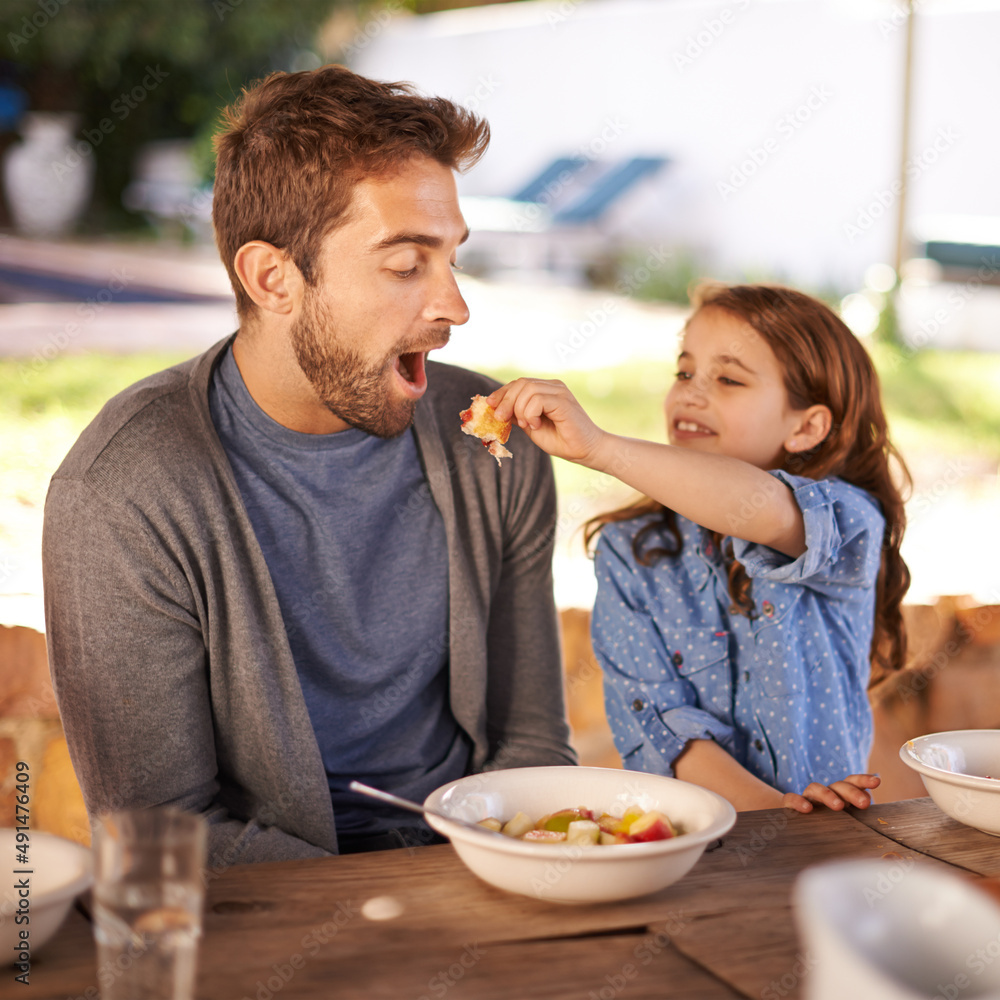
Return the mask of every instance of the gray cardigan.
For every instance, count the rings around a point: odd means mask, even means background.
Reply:
[[[48,645],[52,677],[72,758],[91,816],[113,809],[171,803],[208,815],[211,866],[322,855],[338,849],[326,774],[305,705],[272,582],[208,409],[210,374],[231,337],[196,358],[143,380],[112,399],[81,436],[51,480],[45,511],[43,558]],[[561,667],[551,574],[556,499],[550,461],[515,428],[502,470],[477,440],[461,433],[458,414],[475,392],[489,393],[496,383],[460,368],[430,363],[428,392],[416,408],[414,427],[430,493],[412,497],[412,504],[435,502],[445,523],[450,565],[450,699],[455,718],[473,741],[473,769],[575,763],[564,711]]]

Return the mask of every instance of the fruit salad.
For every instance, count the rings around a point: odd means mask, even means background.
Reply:
[[[650,842],[668,839],[678,835],[678,831],[667,817],[659,811],[646,811],[631,805],[619,818],[603,812],[599,814],[584,807],[563,809],[549,814],[536,821],[520,811],[506,822],[490,817],[479,822],[480,826],[526,842],[541,843],[565,843],[581,845],[615,845]]]

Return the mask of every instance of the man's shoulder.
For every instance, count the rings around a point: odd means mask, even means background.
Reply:
[[[147,376],[109,399],[76,441],[56,472],[55,477],[82,478],[98,465],[110,463],[122,467],[157,454],[170,453],[175,438],[187,436],[197,428],[200,417],[196,394],[192,394],[192,382],[204,364],[210,364],[221,345],[217,345],[209,351],[172,367]],[[207,411],[207,391],[203,410]]]

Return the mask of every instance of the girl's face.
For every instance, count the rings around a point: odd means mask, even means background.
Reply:
[[[670,444],[740,459],[764,470],[781,467],[785,445],[794,451],[795,434],[806,411],[791,410],[778,360],[767,342],[745,321],[723,310],[709,306],[699,309],[689,321],[682,340],[677,377],[664,402]]]

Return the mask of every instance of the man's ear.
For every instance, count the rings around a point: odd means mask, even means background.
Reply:
[[[784,442],[785,451],[789,453],[799,453],[808,451],[822,443],[829,435],[832,425],[832,414],[829,408],[822,404],[816,404],[802,411],[794,429]]]
[[[301,299],[304,283],[301,273],[291,257],[285,252],[264,241],[251,241],[240,247],[234,258],[235,270],[245,291],[257,306],[269,312],[286,315],[293,311]]]

